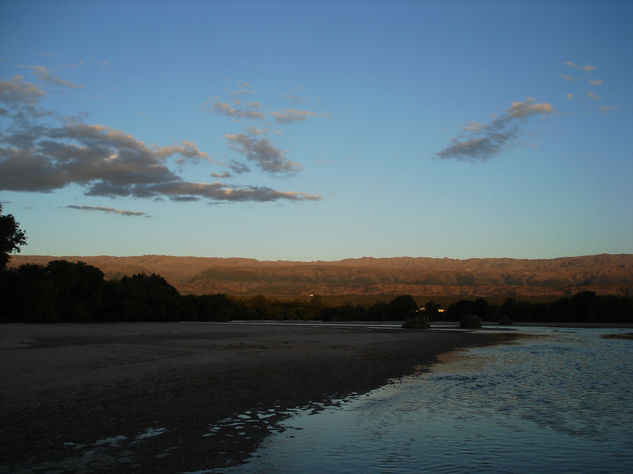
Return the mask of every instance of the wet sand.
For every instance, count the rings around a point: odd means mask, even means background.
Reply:
[[[235,465],[250,454],[290,408],[326,404],[336,399],[369,391],[402,376],[411,374],[436,361],[439,354],[457,348],[503,342],[514,336],[498,333],[352,328],[191,323],[125,323],[113,324],[0,325],[0,427],[0,472],[25,470],[184,472]]]

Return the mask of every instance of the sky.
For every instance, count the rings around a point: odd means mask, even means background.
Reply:
[[[0,1],[0,200],[4,212],[13,214],[28,238],[23,255],[180,255],[312,261],[362,257],[547,258],[633,251],[633,2],[619,1],[155,1]]]

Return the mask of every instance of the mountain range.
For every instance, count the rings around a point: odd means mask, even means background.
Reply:
[[[335,261],[264,261],[242,258],[215,258],[150,255],[126,257],[100,256],[66,256],[62,257],[27,255],[13,255],[8,267],[14,267],[24,264],[45,264],[52,260],[82,261],[103,271],[107,280],[140,273],[161,275],[182,294],[199,294],[222,293],[239,296],[261,295],[283,297],[304,297],[312,294],[329,295],[364,295],[368,296],[409,294],[419,296],[561,296],[574,294],[580,291],[594,291],[600,294],[626,295],[633,293],[633,254],[602,254],[598,255],[549,259],[479,258],[463,260],[444,258],[376,258],[368,257]]]

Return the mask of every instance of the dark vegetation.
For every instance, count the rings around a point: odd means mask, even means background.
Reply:
[[[24,232],[20,229],[19,225],[12,214],[2,215],[2,205],[0,202],[0,270],[5,269],[9,259],[9,255],[14,252],[20,252],[20,246],[26,245],[26,238]]]
[[[490,305],[485,299],[480,298],[476,300],[461,300],[451,304],[445,312],[439,314],[437,319],[445,321],[460,321],[469,314],[475,315],[483,321],[492,321],[507,324],[514,322],[540,322],[551,323],[560,322],[565,323],[572,322],[595,323],[633,323],[633,298],[626,296],[599,295],[585,290],[571,297],[563,297],[548,303],[541,303],[525,301],[518,301],[513,298],[508,298],[501,304]]]

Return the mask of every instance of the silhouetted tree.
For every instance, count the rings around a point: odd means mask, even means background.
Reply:
[[[438,317],[440,306],[440,305],[435,302],[436,301],[430,300],[425,303],[424,310],[424,315],[428,321],[431,321]]]
[[[390,310],[390,319],[395,320],[405,320],[410,319],[413,315],[418,309],[418,306],[414,298],[410,295],[402,295],[404,296],[399,296],[391,300],[389,304]]]
[[[20,252],[20,246],[26,245],[26,238],[24,232],[20,229],[19,225],[12,214],[2,215],[2,204],[0,204],[0,270],[5,269],[10,257],[9,254],[13,252]]]

